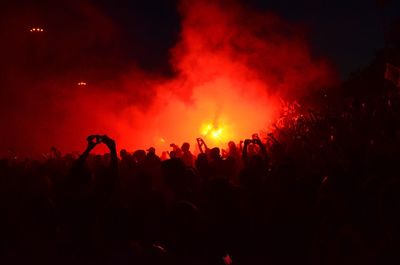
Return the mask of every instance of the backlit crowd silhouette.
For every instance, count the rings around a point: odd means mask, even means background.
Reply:
[[[317,112],[294,106],[286,110],[275,130],[264,138],[256,134],[240,143],[229,142],[226,150],[208,148],[202,139],[197,139],[200,153],[194,156],[188,143],[172,145],[169,153],[158,156],[157,150],[118,150],[115,141],[106,135],[91,135],[86,139],[87,147],[80,155],[63,154],[54,147],[44,160],[4,158],[0,162],[0,238],[0,264],[400,264],[400,179],[399,175],[400,155],[400,98],[397,93],[371,98],[352,98],[333,110]],[[103,155],[91,154],[92,150],[99,144],[105,144],[110,151]]]

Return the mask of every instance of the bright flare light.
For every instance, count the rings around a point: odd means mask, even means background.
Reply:
[[[207,136],[212,129],[213,129],[213,125],[209,123],[207,124],[203,124],[201,131],[201,133],[203,136]]]
[[[210,138],[215,141],[221,142],[225,140],[224,129],[223,127],[215,125],[212,123],[204,123],[201,127],[200,131],[201,135],[205,138]]]
[[[78,82],[78,86],[85,86],[88,84],[85,82]]]
[[[213,130],[211,136],[216,139],[219,139],[221,136],[223,130],[221,128],[217,130]]]

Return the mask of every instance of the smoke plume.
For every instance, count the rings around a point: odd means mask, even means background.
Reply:
[[[111,18],[94,5],[84,1],[66,5],[71,13],[83,22],[65,25],[62,18],[54,17],[57,13],[40,21],[32,18],[30,6],[23,12],[22,19],[15,19],[10,15],[3,19],[2,26],[13,25],[2,33],[8,40],[1,48],[8,63],[1,63],[2,79],[2,105],[0,110],[5,122],[0,134],[1,138],[0,149],[4,152],[8,150],[25,153],[37,153],[46,151],[53,145],[64,151],[82,150],[87,135],[94,133],[107,134],[116,139],[119,148],[133,149],[154,146],[160,151],[169,149],[169,143],[195,142],[196,137],[203,137],[209,145],[223,146],[230,140],[239,141],[258,131],[267,130],[278,116],[280,109],[280,100],[300,100],[316,89],[330,85],[334,80],[334,72],[324,58],[313,58],[307,38],[307,28],[288,22],[272,12],[256,12],[231,1],[199,1],[181,1],[178,7],[181,17],[179,38],[170,50],[169,59],[172,74],[145,71],[135,62],[125,56],[121,49],[126,49],[120,28]],[[38,24],[57,21],[47,26],[43,36],[20,33],[33,25],[33,21]],[[86,81],[88,86],[77,86],[80,81]],[[154,51],[146,50],[150,58]],[[136,41],[140,43],[140,36],[136,36]]]

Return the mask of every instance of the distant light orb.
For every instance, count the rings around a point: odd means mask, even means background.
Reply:
[[[86,82],[80,81],[82,82],[78,82],[77,85],[80,86],[85,86],[88,84]]]
[[[36,27],[31,28],[29,31],[32,32],[44,32],[44,29],[42,28]]]

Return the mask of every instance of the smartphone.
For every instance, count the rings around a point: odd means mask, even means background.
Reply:
[[[96,135],[96,141],[97,143],[101,143],[103,141],[102,136],[98,135]]]

